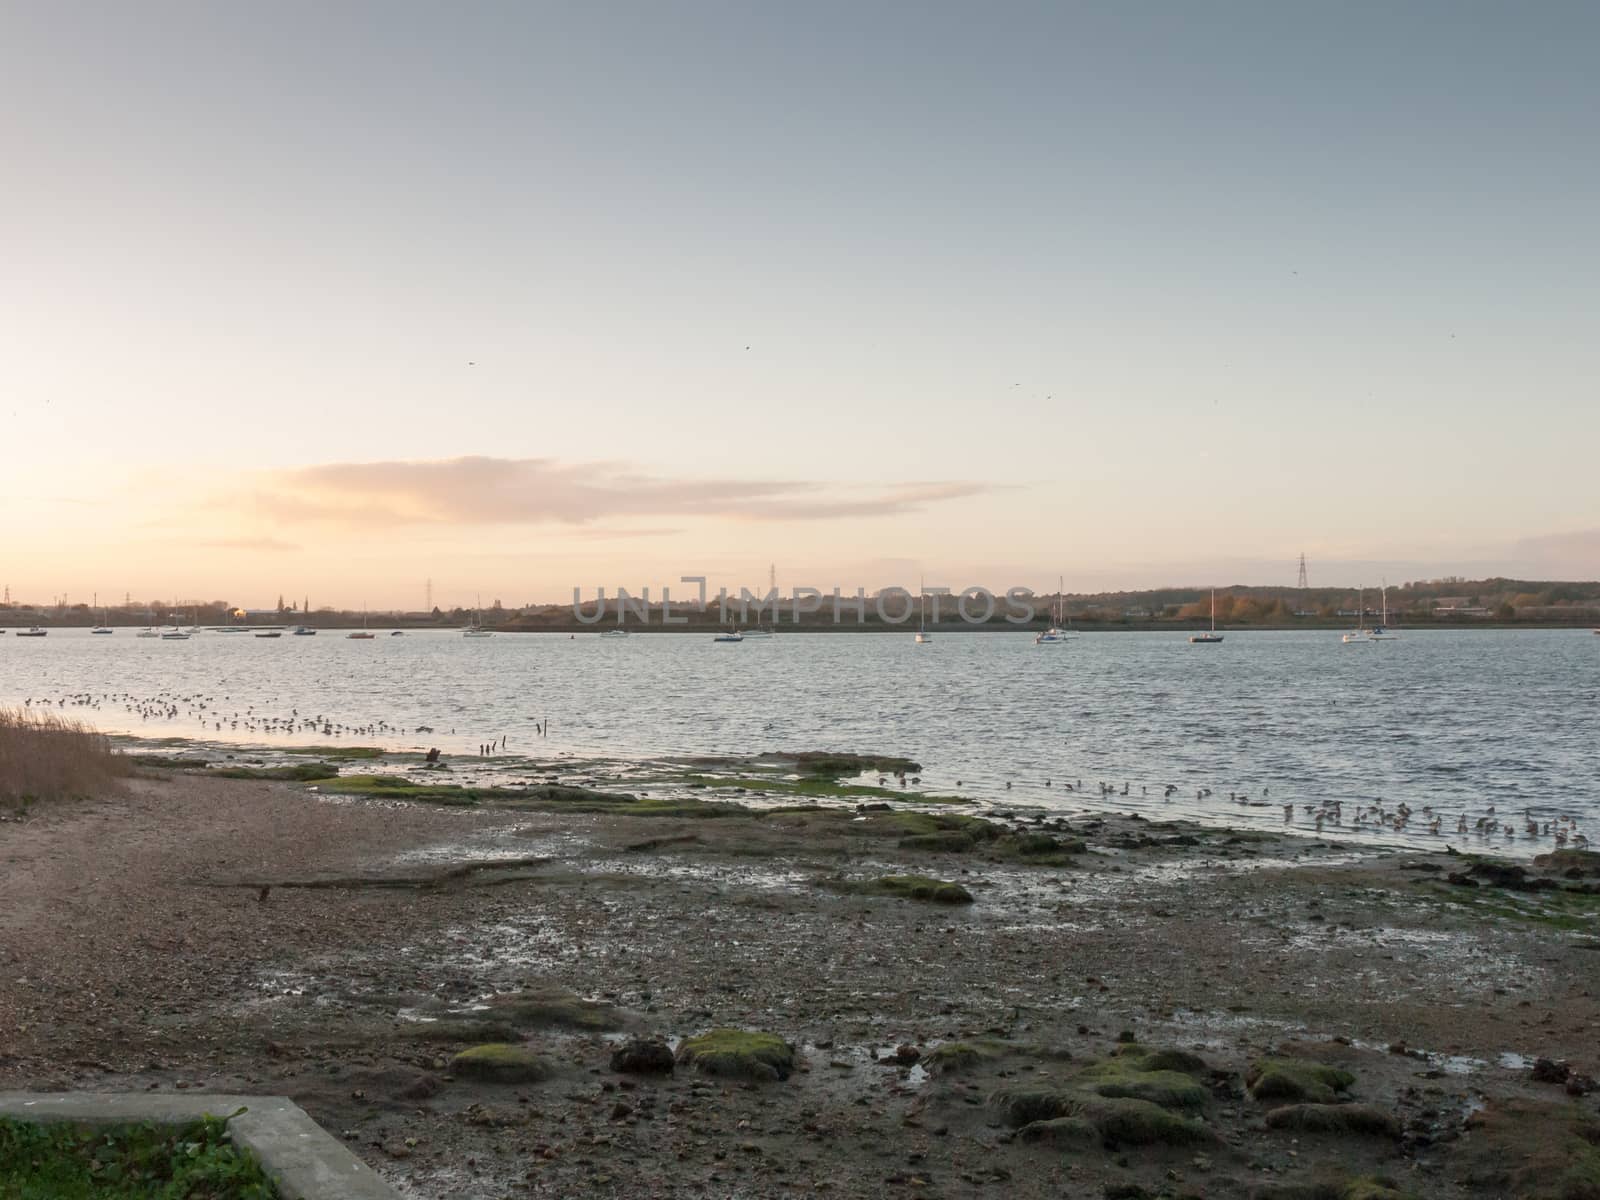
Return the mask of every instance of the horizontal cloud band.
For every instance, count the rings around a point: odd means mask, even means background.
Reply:
[[[253,499],[258,510],[285,520],[341,523],[490,524],[555,522],[577,524],[614,517],[665,516],[780,521],[885,516],[917,511],[931,504],[990,491],[987,485],[968,482],[910,482],[886,486],[841,485],[821,482],[723,479],[683,480],[655,477],[618,462],[566,463],[553,459],[512,459],[471,456],[452,459],[323,464],[274,473],[257,486]]]

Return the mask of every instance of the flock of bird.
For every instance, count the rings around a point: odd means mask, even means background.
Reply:
[[[236,707],[229,696],[199,695],[160,692],[152,696],[136,696],[130,693],[74,693],[52,699],[33,697],[23,699],[24,708],[87,709],[119,708],[144,722],[182,720],[219,732],[277,735],[309,734],[333,737],[349,735],[371,737],[433,732],[432,727],[424,725],[408,731],[380,719],[366,724],[347,724],[322,714],[303,714],[293,707],[287,715],[273,715],[254,706]]]
[[[362,725],[339,722],[324,714],[303,714],[295,707],[286,715],[274,715],[249,704],[240,708],[227,696],[162,692],[147,697],[124,693],[75,693],[53,698],[25,698],[23,707],[65,709],[118,707],[144,722],[185,720],[217,732],[278,736],[300,734],[375,737],[434,732],[433,727],[424,724],[408,730],[379,719]],[[1389,808],[1383,801],[1355,806],[1347,821],[1344,802],[1334,799],[1315,804],[1282,803],[1283,821],[1293,824],[1300,816],[1320,834],[1329,828],[1344,831],[1406,833],[1414,828],[1432,836],[1447,832],[1447,817],[1428,804],[1415,811],[1403,801]],[[1588,848],[1590,842],[1571,813],[1536,814],[1527,807],[1517,817],[1498,815],[1492,803],[1481,814],[1457,813],[1450,829],[1456,834],[1486,839],[1550,839],[1556,847]],[[1086,788],[1083,779],[1058,783],[1045,777],[1043,788],[1108,799],[1132,796],[1132,784],[1099,781]],[[1257,799],[1245,792],[1229,791],[1227,801],[1236,807],[1271,807],[1270,787],[1263,786]],[[921,784],[922,776],[898,770],[892,775],[902,789]],[[1200,787],[1193,794],[1198,805],[1218,798],[1210,787]],[[1181,790],[1176,784],[1161,785],[1161,800],[1171,803]],[[877,780],[880,787],[888,786],[891,776],[882,773]],[[1140,785],[1139,796],[1149,798],[1150,785]],[[1005,790],[1013,790],[1013,780],[1004,781]]]

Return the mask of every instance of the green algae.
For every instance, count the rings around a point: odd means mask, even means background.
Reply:
[[[322,791],[379,798],[465,806],[484,804],[500,807],[574,813],[707,818],[717,818],[741,814],[748,815],[753,811],[738,805],[685,799],[675,800],[555,784],[539,784],[522,787],[479,787],[466,785],[418,783],[396,776],[372,775],[347,775],[328,782]]]
[[[1455,907],[1471,911],[1479,917],[1522,922],[1570,932],[1590,932],[1600,917],[1600,895],[1559,889],[1530,892],[1511,892],[1498,888],[1485,886],[1474,889],[1430,881],[1418,881],[1424,892]]]
[[[876,895],[946,904],[969,904],[975,902],[972,894],[961,884],[918,875],[889,875],[870,880],[829,879],[822,884],[835,890],[856,894]]]
[[[213,767],[207,773],[213,777],[250,780],[283,780],[303,782],[311,782],[335,778],[339,774],[337,766],[325,763],[306,763],[274,767],[249,767],[245,766]]]
[[[712,1076],[760,1081],[788,1079],[796,1064],[795,1049],[776,1034],[717,1027],[697,1037],[684,1039],[677,1052],[677,1063]]]
[[[201,770],[210,766],[210,761],[204,757],[159,755],[151,754],[129,755],[129,763],[136,767],[157,770]]]

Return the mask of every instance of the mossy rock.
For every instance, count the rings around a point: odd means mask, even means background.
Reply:
[[[867,890],[880,894],[945,904],[970,904],[974,902],[972,894],[959,883],[914,875],[895,875],[880,877],[869,884]]]
[[[1254,1062],[1246,1074],[1246,1084],[1252,1097],[1260,1102],[1273,1101],[1331,1104],[1356,1082],[1353,1073],[1307,1059],[1269,1058]]]
[[[1067,865],[1073,857],[1087,852],[1087,842],[1076,838],[1059,839],[1051,835],[1042,833],[1031,833],[1001,838],[995,843],[994,852],[1000,856],[1040,865]]]
[[[1349,1180],[1338,1193],[1338,1200],[1414,1200],[1415,1194],[1401,1189],[1391,1181],[1381,1177],[1364,1176]]]
[[[458,1077],[497,1083],[524,1083],[544,1080],[554,1073],[550,1064],[523,1046],[503,1043],[491,1043],[472,1047],[457,1054],[451,1061],[452,1071]]]
[[[1367,1175],[1352,1178],[1338,1177],[1309,1181],[1298,1181],[1260,1184],[1250,1191],[1250,1200],[1416,1200],[1415,1193],[1404,1191],[1388,1179]]]
[[[955,814],[931,813],[898,810],[889,812],[873,812],[859,820],[845,815],[850,832],[858,836],[903,838],[939,834],[960,834],[973,844],[994,840],[1003,834],[1001,827],[983,818]]]
[[[1135,1064],[1138,1070],[1150,1072],[1161,1071],[1175,1071],[1197,1077],[1204,1077],[1210,1071],[1207,1063],[1196,1054],[1172,1048],[1152,1049],[1134,1045],[1120,1047],[1116,1057],[1126,1059]]]
[[[995,1061],[1005,1056],[1012,1047],[989,1038],[970,1042],[961,1041],[944,1043],[930,1050],[921,1061],[924,1068],[931,1074],[958,1074],[972,1071],[982,1064]]]
[[[1103,1097],[1087,1091],[1031,1086],[1001,1090],[991,1100],[1005,1122],[1015,1128],[1067,1118],[1078,1118],[1092,1125],[1107,1146],[1164,1144],[1169,1145],[1210,1144],[1217,1139],[1213,1131],[1203,1123],[1176,1114],[1150,1101],[1126,1097]]]
[[[1079,1117],[1062,1117],[1054,1119],[1035,1121],[1021,1127],[1017,1132],[1018,1141],[1076,1150],[1097,1146],[1101,1140],[1101,1133],[1092,1121]]]
[[[974,849],[977,843],[968,833],[953,830],[931,833],[910,835],[900,839],[897,844],[900,849],[938,853],[966,853]]]
[[[1586,874],[1600,874],[1600,851],[1593,851],[1565,848],[1536,856],[1532,861],[1534,865],[1548,871],[1563,871],[1575,869]]]
[[[678,1064],[695,1069],[706,1075],[764,1081],[785,1080],[794,1069],[796,1058],[794,1048],[776,1034],[723,1028],[719,1028],[681,1042],[677,1054]]]
[[[401,1036],[412,1040],[426,1042],[457,1042],[482,1043],[487,1039],[492,1042],[515,1042],[520,1036],[520,1031],[513,1026],[504,1022],[463,1019],[404,1022],[400,1027]]]
[[[1122,1046],[1109,1058],[1086,1067],[1075,1079],[1078,1085],[1102,1097],[1142,1099],[1169,1109],[1196,1112],[1204,1108],[1209,1098],[1209,1091],[1194,1078],[1205,1074],[1207,1065],[1196,1056],[1177,1050],[1154,1050],[1131,1043]]]
[[[1399,1124],[1392,1115],[1371,1105],[1305,1103],[1288,1105],[1270,1110],[1265,1117],[1268,1128],[1310,1133],[1353,1134],[1398,1137],[1401,1131]]]
[[[1076,1098],[1070,1093],[1052,1086],[1020,1086],[1001,1089],[990,1100],[1005,1123],[1013,1128],[1020,1128],[1031,1123],[1058,1119],[1075,1114]]]
[[[877,771],[882,774],[919,774],[922,766],[913,760],[902,757],[834,752],[809,751],[786,754],[763,755],[757,761],[767,760],[790,763],[802,774],[832,776]]]
[[[627,1023],[625,1015],[613,1005],[602,1001],[585,1000],[574,993],[560,987],[542,987],[491,997],[486,1015],[489,1019],[508,1023],[520,1029],[536,1029],[558,1027],[594,1032],[608,1032],[623,1029]]]
[[[1131,1098],[1148,1101],[1164,1108],[1194,1112],[1203,1109],[1209,1097],[1207,1090],[1186,1074],[1174,1071],[1125,1071],[1106,1073],[1098,1077],[1090,1077],[1087,1088],[1100,1096],[1110,1098]]]

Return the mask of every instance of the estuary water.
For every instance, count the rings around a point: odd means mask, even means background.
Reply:
[[[720,645],[704,634],[461,636],[458,631],[416,631],[355,641],[336,631],[274,639],[204,632],[182,643],[58,629],[37,640],[2,635],[0,703],[47,705],[112,733],[262,744],[367,744],[468,754],[504,736],[509,753],[633,759],[827,749],[904,755],[924,764],[921,787],[1005,804],[1128,811],[1284,827],[1286,803],[1296,829],[1311,823],[1310,809],[1340,801],[1347,826],[1355,809],[1408,805],[1415,814],[1403,840],[1435,843],[1418,824],[1424,806],[1443,817],[1443,840],[1474,844],[1456,834],[1459,817],[1574,818],[1588,836],[1600,835],[1600,638],[1587,631],[1406,631],[1396,641],[1345,646],[1336,631],[1228,633],[1220,645],[1191,645],[1176,633],[1095,633],[1049,648],[1020,633],[940,633],[926,646],[904,633],[793,633]]]

